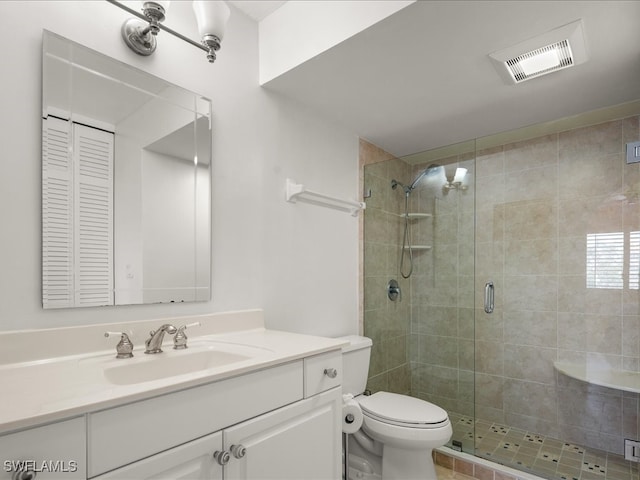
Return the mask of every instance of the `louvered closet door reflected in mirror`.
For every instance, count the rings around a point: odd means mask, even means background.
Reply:
[[[114,305],[113,280],[113,133],[49,116],[43,123],[43,226],[46,233],[43,237],[43,303],[45,308]]]

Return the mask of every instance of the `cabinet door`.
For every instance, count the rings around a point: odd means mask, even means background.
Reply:
[[[129,480],[133,479],[140,480],[177,480],[181,479],[196,480],[222,480],[222,468],[213,457],[214,451],[222,451],[222,433],[218,432],[202,438],[171,449],[110,472],[95,478],[96,480],[111,479]]]
[[[84,418],[76,418],[70,420],[0,436],[0,480],[8,480],[19,474],[15,472],[21,470],[24,474],[24,479],[33,474],[39,479],[56,479],[65,480],[86,478],[86,446]]]
[[[323,393],[224,430],[224,448],[232,453],[231,459],[225,468],[225,480],[336,480],[340,478],[341,439],[341,388],[336,388]],[[242,446],[245,450],[244,457],[236,458],[233,446]]]

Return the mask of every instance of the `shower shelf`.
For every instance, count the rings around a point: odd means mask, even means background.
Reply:
[[[313,191],[306,188],[305,185],[297,183],[292,179],[286,178],[286,201],[294,203],[298,200],[308,203],[335,209],[349,213],[353,216],[357,216],[359,211],[364,210],[366,206],[365,202],[359,202],[350,200],[346,200]]]
[[[424,250],[428,250],[432,249],[432,246],[428,245],[412,245],[411,248],[412,250],[417,251]],[[410,249],[409,248],[407,245],[403,248],[406,250]]]
[[[610,388],[629,392],[640,393],[640,372],[618,370],[612,369],[592,367],[564,362],[557,361],[553,364],[557,371],[572,378],[591,384]]]

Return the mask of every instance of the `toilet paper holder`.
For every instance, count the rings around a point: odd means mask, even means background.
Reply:
[[[354,398],[353,395],[347,394],[343,394],[342,413],[342,432],[348,434],[352,434],[358,431],[361,427],[364,419],[362,411],[358,403]]]

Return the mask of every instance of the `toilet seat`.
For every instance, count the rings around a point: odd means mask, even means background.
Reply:
[[[417,398],[388,392],[378,392],[369,396],[360,396],[356,398],[365,416],[383,423],[409,428],[428,429],[439,428],[449,423],[447,412],[438,406]]]

